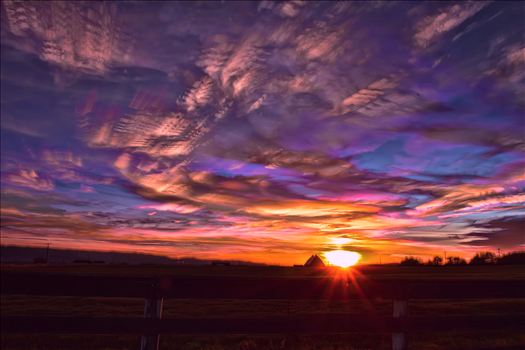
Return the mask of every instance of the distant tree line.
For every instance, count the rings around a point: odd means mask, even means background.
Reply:
[[[410,256],[405,257],[400,263],[400,265],[405,266],[449,266],[474,265],[525,265],[525,252],[513,252],[499,256],[491,252],[481,252],[475,254],[468,262],[463,258],[456,256],[451,256],[446,258],[446,262],[441,256],[435,256],[426,262],[416,257]]]

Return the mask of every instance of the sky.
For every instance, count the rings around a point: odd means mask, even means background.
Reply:
[[[525,250],[525,6],[519,2],[238,2],[17,2],[4,0],[1,7],[1,245],[30,246],[143,253],[205,259],[233,259],[283,265],[302,263],[312,254],[338,249],[360,252],[365,263],[394,262],[409,254],[426,259],[444,253],[466,257],[483,250]]]

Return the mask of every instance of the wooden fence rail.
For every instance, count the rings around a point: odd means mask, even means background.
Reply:
[[[144,318],[123,318],[2,316],[2,332],[87,333],[127,333],[142,334],[141,349],[159,349],[159,334],[168,333],[190,334],[195,333],[277,333],[362,332],[392,332],[392,349],[407,349],[406,332],[429,331],[498,329],[519,329],[525,322],[525,315],[493,316],[443,316],[421,317],[409,316],[407,300],[412,299],[426,299],[525,298],[525,281],[519,280],[498,281],[484,280],[398,280],[360,279],[325,277],[295,278],[206,277],[119,278],[100,276],[75,276],[11,273],[3,273],[1,277],[1,293],[5,295],[28,295],[142,298],[146,300]],[[290,315],[281,317],[221,319],[217,318],[197,319],[161,319],[163,298],[214,299],[252,299],[319,300],[388,299],[393,300],[392,318],[376,315],[318,314],[313,317]]]

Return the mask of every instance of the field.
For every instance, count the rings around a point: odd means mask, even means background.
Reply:
[[[163,313],[163,318],[220,318],[265,317],[303,315],[314,318],[320,313],[344,313],[357,316],[371,312],[381,315],[391,315],[391,300],[348,301],[264,300],[225,300],[165,299]],[[267,335],[161,335],[161,349],[250,349],[390,349],[390,334],[296,334],[283,332],[283,334]],[[318,278],[341,273],[336,269],[315,270],[299,268],[272,267],[216,266],[201,267],[189,266],[98,266],[88,265],[66,266],[32,266],[12,265],[2,267],[2,272],[36,272],[40,274],[93,275],[151,277],[156,276],[205,276],[246,277],[251,276],[297,278],[301,277]],[[28,315],[137,317],[143,314],[143,299],[123,298],[92,298],[1,295],[1,315]],[[354,274],[364,279],[423,279],[525,280],[525,269],[519,266],[451,267],[424,267],[364,266],[355,270]],[[139,349],[140,335],[88,335],[12,334],[2,333],[1,349]],[[514,330],[498,331],[430,333],[410,334],[409,345],[411,349],[504,349],[525,347],[525,336]],[[525,299],[475,299],[471,300],[409,300],[409,315],[516,315],[525,313]]]

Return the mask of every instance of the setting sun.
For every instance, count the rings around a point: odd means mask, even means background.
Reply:
[[[331,265],[338,266],[344,268],[355,265],[361,258],[361,254],[351,251],[337,250],[335,251],[330,251],[323,254],[328,261]]]

